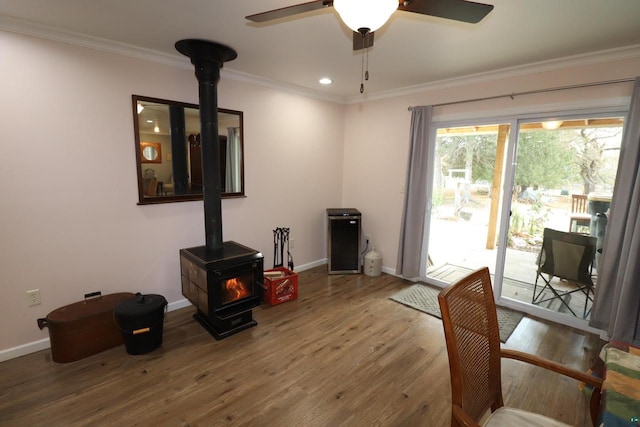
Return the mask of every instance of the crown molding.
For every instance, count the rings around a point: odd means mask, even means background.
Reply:
[[[372,101],[417,94],[422,92],[447,89],[461,86],[478,84],[518,77],[522,77],[545,72],[555,71],[613,61],[640,58],[640,44],[594,52],[516,66],[448,79],[386,91],[376,92],[366,95],[364,101]],[[353,96],[346,99],[347,104],[363,103],[363,96]]]
[[[114,41],[60,29],[0,15],[0,29],[6,31],[92,49],[176,67],[192,71],[193,67],[186,57],[178,54],[173,55]],[[334,103],[345,104],[345,97],[320,92],[246,73],[223,67],[221,71],[221,77],[249,83]]]
[[[44,25],[0,15],[0,29],[6,31],[40,38],[116,54],[142,59],[147,61],[169,65],[184,68],[191,68],[191,64],[180,55],[171,55],[152,50],[134,46],[114,41],[59,29]]]
[[[221,76],[233,80],[245,82],[281,91],[283,91],[319,100],[342,104],[346,104],[346,98],[341,96],[324,93],[297,86],[280,82],[251,74],[242,72],[235,70],[222,68],[221,72]]]
[[[558,70],[606,62],[640,57],[640,44],[625,47],[589,53],[495,70],[391,90],[346,97],[325,93],[234,70],[230,68],[224,68],[220,71],[222,77],[296,94],[320,100],[341,104],[352,104],[410,95],[428,91],[447,89],[464,85],[470,85]],[[116,54],[190,70],[193,66],[181,55],[173,55],[114,41],[73,32],[0,15],[0,29],[7,31]]]

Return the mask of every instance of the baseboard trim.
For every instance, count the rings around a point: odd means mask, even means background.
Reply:
[[[168,304],[167,307],[167,311],[169,312],[184,308],[193,305],[186,299],[182,299]]]
[[[310,263],[304,264],[298,266],[294,266],[296,272],[299,272],[311,269],[328,263],[328,258],[324,258],[324,259],[317,260]]]
[[[5,361],[23,356],[50,348],[50,342],[49,338],[39,340],[29,343],[4,350],[0,350],[0,363]],[[295,267],[295,270],[299,272],[307,270],[327,263],[329,259],[325,258],[305,264],[303,264]],[[169,312],[187,307],[193,305],[186,299],[180,299],[180,300],[169,303],[166,310]]]
[[[50,348],[50,338],[45,338],[40,340],[4,350],[0,350],[0,363],[9,360],[20,357],[43,350]],[[182,299],[168,304],[167,311],[173,311],[192,305],[187,299]]]
[[[22,345],[8,349],[0,351],[0,362],[2,362],[36,352],[50,348],[50,343],[49,338],[45,338],[40,340]]]

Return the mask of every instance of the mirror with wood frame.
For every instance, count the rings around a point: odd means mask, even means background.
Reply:
[[[139,200],[138,204],[152,204],[196,200],[202,200],[202,168],[199,109],[198,105],[136,95],[132,95]],[[241,111],[218,109],[218,132],[220,140],[220,154],[221,198],[244,197],[244,170],[243,115]]]

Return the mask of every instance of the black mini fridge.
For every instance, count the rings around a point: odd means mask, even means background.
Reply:
[[[360,268],[359,262],[360,254],[361,228],[361,214],[357,209],[349,208],[332,208],[327,210],[327,225],[328,229],[327,238],[328,270],[328,274],[360,273]]]

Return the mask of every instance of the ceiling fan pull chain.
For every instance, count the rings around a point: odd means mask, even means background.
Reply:
[[[366,60],[365,79],[365,81],[368,81],[369,79],[368,63],[369,43],[369,34],[371,33],[367,33],[366,38],[366,47],[365,52]]]
[[[369,81],[369,47],[367,47],[367,48],[364,52],[364,53],[367,58],[367,66],[365,69],[364,75],[364,79],[367,81]],[[367,33],[367,45],[369,42],[369,36]]]
[[[363,78],[364,72],[364,53],[362,54],[361,67],[361,78],[360,93],[363,94],[364,92],[364,82]],[[363,42],[364,40],[364,35],[363,37]]]

